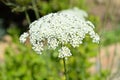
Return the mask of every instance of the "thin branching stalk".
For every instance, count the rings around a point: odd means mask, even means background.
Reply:
[[[101,72],[102,68],[101,63],[101,57],[100,52],[101,54],[100,50],[101,52],[102,43],[101,43],[103,39],[103,36],[105,32],[105,26],[108,20],[107,20],[109,12],[111,0],[109,0],[108,3],[106,1],[106,10],[104,19],[103,24],[102,23],[103,28],[100,34],[101,40],[100,44],[99,45],[99,50],[98,55],[99,65],[100,63],[99,69],[100,77],[103,77],[101,76],[102,72],[101,74],[102,70]]]
[[[107,1],[106,3],[105,7],[106,5],[106,10],[103,22],[101,26],[103,26],[103,28],[100,34],[101,39],[103,39],[104,32],[106,31],[105,28],[106,24],[108,20],[109,11],[111,4],[111,0],[109,0],[107,4]]]
[[[36,2],[35,1],[37,0],[32,0],[32,4],[35,15],[37,19],[40,18],[37,6],[36,7]]]
[[[102,71],[102,67],[101,64],[102,66],[101,59],[101,54],[100,56],[101,50],[101,45],[102,45],[100,41],[98,49],[98,60],[99,64],[98,62],[99,66],[99,70],[100,78],[102,74],[101,69]]]
[[[30,18],[26,10],[25,11],[25,16],[27,20],[27,21],[29,25],[31,23]]]
[[[63,58],[64,70],[64,72],[66,80],[69,80],[68,77],[67,71],[66,60],[67,59]]]

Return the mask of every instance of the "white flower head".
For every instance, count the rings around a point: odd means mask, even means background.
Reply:
[[[58,57],[61,58],[66,58],[71,56],[72,55],[68,47],[62,47],[59,51],[59,53]]]
[[[21,43],[25,43],[26,40],[29,35],[28,33],[24,32],[20,37],[19,39]]]
[[[98,34],[94,32],[94,26],[90,21],[86,21],[85,18],[86,16],[87,18],[87,14],[85,14],[85,12],[80,10],[76,8],[74,9],[72,9],[61,11],[57,13],[52,13],[45,16],[31,23],[29,27],[29,38],[30,42],[32,45],[33,50],[40,54],[41,54],[44,49],[44,46],[47,46],[49,50],[50,49],[56,50],[55,49],[60,45],[70,44],[70,45],[74,47],[78,47],[81,43],[82,44],[84,37],[85,39],[86,34],[89,34],[92,39],[93,42],[95,43],[99,43],[100,38],[99,38]],[[59,52],[59,56],[57,57],[62,58],[67,57],[72,55],[68,47],[66,46],[61,46],[61,49],[57,52]],[[26,40],[27,35],[28,37],[28,33],[23,33],[25,34],[21,35],[20,40],[23,44]],[[78,12],[79,14],[76,13]]]

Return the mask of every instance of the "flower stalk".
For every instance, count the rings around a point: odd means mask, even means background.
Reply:
[[[27,21],[29,25],[31,23],[30,18],[26,10],[25,11],[25,16],[27,20]]]
[[[64,58],[63,57],[63,62],[64,68],[65,80],[69,80],[68,77],[68,75],[66,63],[66,59]]]
[[[38,8],[37,8],[35,0],[32,0],[32,4],[35,15],[38,20],[40,18]]]

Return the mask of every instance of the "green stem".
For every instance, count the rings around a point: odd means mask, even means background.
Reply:
[[[99,67],[99,74],[101,78],[102,74],[102,64],[101,60],[101,56],[100,52],[101,54],[101,49],[102,45],[100,41],[98,49],[98,55]]]
[[[69,80],[68,77],[66,64],[65,58],[63,58],[64,70],[64,72],[66,80]]]
[[[37,19],[40,17],[39,14],[35,1],[36,0],[32,0],[32,4],[34,11],[35,15]]]
[[[28,24],[30,24],[30,22],[31,22],[28,14],[26,10],[25,9],[25,14]]]

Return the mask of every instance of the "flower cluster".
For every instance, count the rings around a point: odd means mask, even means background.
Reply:
[[[20,42],[22,42],[24,43],[26,39],[25,38],[29,35],[30,42],[32,45],[33,50],[40,54],[41,54],[44,49],[45,45],[46,47],[47,45],[48,49],[55,49],[60,45],[62,45],[60,50],[58,50],[59,54],[59,56],[57,57],[61,58],[68,57],[72,55],[69,49],[65,44],[69,44],[74,47],[78,47],[81,43],[82,44],[84,37],[85,39],[86,34],[89,34],[92,39],[93,42],[95,43],[99,43],[100,38],[99,38],[98,34],[94,32],[94,26],[90,21],[86,21],[85,18],[86,16],[87,18],[87,14],[83,11],[76,9],[68,9],[70,10],[66,10],[55,13],[51,13],[31,23],[29,27],[29,31],[28,33],[24,33],[20,38]]]
[[[86,20],[84,19],[88,17],[88,14],[83,10],[81,10],[76,7],[74,7],[74,8],[66,10],[59,11],[65,14],[71,14],[75,15],[81,19]]]
[[[68,57],[72,55],[68,47],[63,47],[59,50],[59,54],[58,57],[61,58]]]

